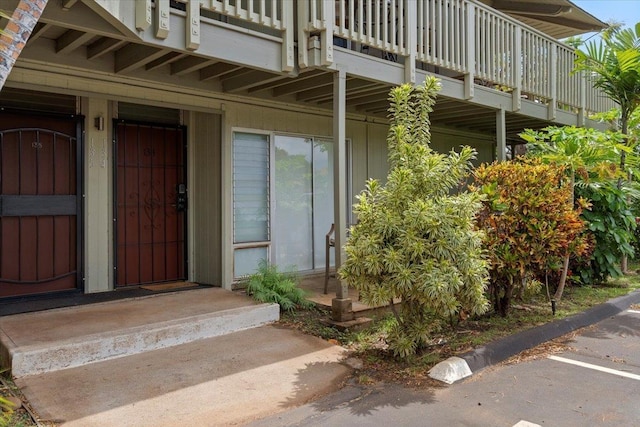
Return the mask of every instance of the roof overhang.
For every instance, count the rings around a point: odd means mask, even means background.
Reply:
[[[590,32],[596,32],[605,29],[608,25],[568,0],[480,0],[481,2],[514,18],[556,39],[560,39]]]

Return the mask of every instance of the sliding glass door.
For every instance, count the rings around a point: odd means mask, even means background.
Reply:
[[[310,270],[325,266],[324,238],[333,221],[333,146],[330,141],[293,136],[275,135],[275,164],[274,171],[275,195],[273,239],[274,261],[277,265],[287,268],[292,267],[298,271]]]
[[[233,197],[234,277],[238,278],[253,273],[262,258],[283,268],[298,271],[308,271],[325,267],[325,237],[333,222],[333,163],[334,147],[332,141],[327,139],[297,136],[234,132],[233,141]],[[329,263],[333,265],[333,251]]]

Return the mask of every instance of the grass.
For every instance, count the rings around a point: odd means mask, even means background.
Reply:
[[[558,303],[555,317],[552,313],[550,304],[543,293],[524,301],[515,301],[508,317],[504,318],[497,315],[487,315],[477,318],[469,318],[452,328],[439,331],[433,331],[430,335],[432,344],[410,359],[404,360],[395,359],[386,349],[385,338],[393,321],[392,315],[383,315],[375,319],[371,326],[366,330],[357,332],[340,332],[323,324],[322,320],[330,316],[330,313],[317,310],[308,310],[285,314],[282,318],[282,323],[348,348],[354,356],[363,360],[363,369],[357,373],[356,382],[368,384],[374,381],[398,382],[411,386],[419,386],[427,383],[434,384],[427,374],[428,370],[439,362],[451,356],[461,354],[500,338],[579,313],[610,299],[627,294],[633,290],[640,288],[640,275],[633,273],[598,286],[572,286],[566,288],[562,300]]]

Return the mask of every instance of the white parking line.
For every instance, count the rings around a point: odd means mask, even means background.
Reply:
[[[638,375],[626,372],[613,369],[591,364],[561,357],[551,355],[553,356],[548,356],[549,359],[578,366],[619,376],[636,380],[640,380],[640,375]]]
[[[640,314],[640,311],[638,310],[634,310],[631,309],[627,310],[627,312],[636,314]]]
[[[521,420],[516,424],[512,427],[542,427],[538,424],[535,424],[524,420]]]

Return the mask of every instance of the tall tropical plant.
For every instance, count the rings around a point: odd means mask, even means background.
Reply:
[[[2,89],[17,59],[21,53],[38,21],[43,12],[48,0],[20,0],[15,10],[9,19],[6,26],[0,35],[0,90]]]
[[[527,143],[527,155],[539,158],[546,163],[551,163],[564,166],[569,179],[570,197],[571,206],[575,205],[575,187],[577,174],[583,182],[593,179],[597,181],[610,180],[618,175],[617,163],[622,153],[632,154],[632,149],[623,144],[623,137],[620,133],[614,132],[605,133],[594,129],[580,128],[568,126],[564,127],[548,127],[540,131],[536,131],[528,129],[520,135]],[[563,261],[563,266],[560,280],[553,299],[557,302],[561,300],[567,277],[571,253],[567,252]]]
[[[355,208],[359,223],[353,227],[345,248],[348,257],[339,272],[342,279],[359,291],[361,300],[370,305],[389,304],[395,315],[396,325],[388,339],[390,348],[398,358],[409,356],[429,342],[429,332],[439,325],[459,319],[462,313],[479,314],[488,310],[488,302],[484,294],[487,281],[487,263],[483,256],[481,233],[475,227],[475,218],[481,206],[479,194],[466,192],[454,195],[450,193],[468,176],[475,153],[470,147],[463,147],[459,153],[439,154],[430,149],[430,124],[428,115],[432,110],[440,85],[437,79],[428,76],[423,86],[403,85],[391,90],[391,121],[388,138],[390,168],[386,185],[382,186],[375,180],[369,181]],[[401,299],[399,310],[394,306],[394,299]]]
[[[575,71],[583,71],[594,78],[594,86],[601,89],[607,96],[618,104],[620,108],[620,129],[623,134],[627,134],[630,115],[640,106],[640,22],[633,28],[616,28],[610,31],[603,32],[601,40],[592,40],[576,50]]]
[[[601,89],[609,98],[618,103],[620,110],[620,130],[624,135],[628,135],[628,126],[629,120],[634,111],[640,106],[640,22],[632,28],[613,27],[603,32],[601,40],[593,40],[576,50],[575,71],[583,71],[594,78],[594,86]],[[624,151],[619,159],[621,167],[624,171],[626,156]],[[623,273],[627,271],[627,258],[625,255],[621,261]],[[621,179],[618,186],[621,187]]]

